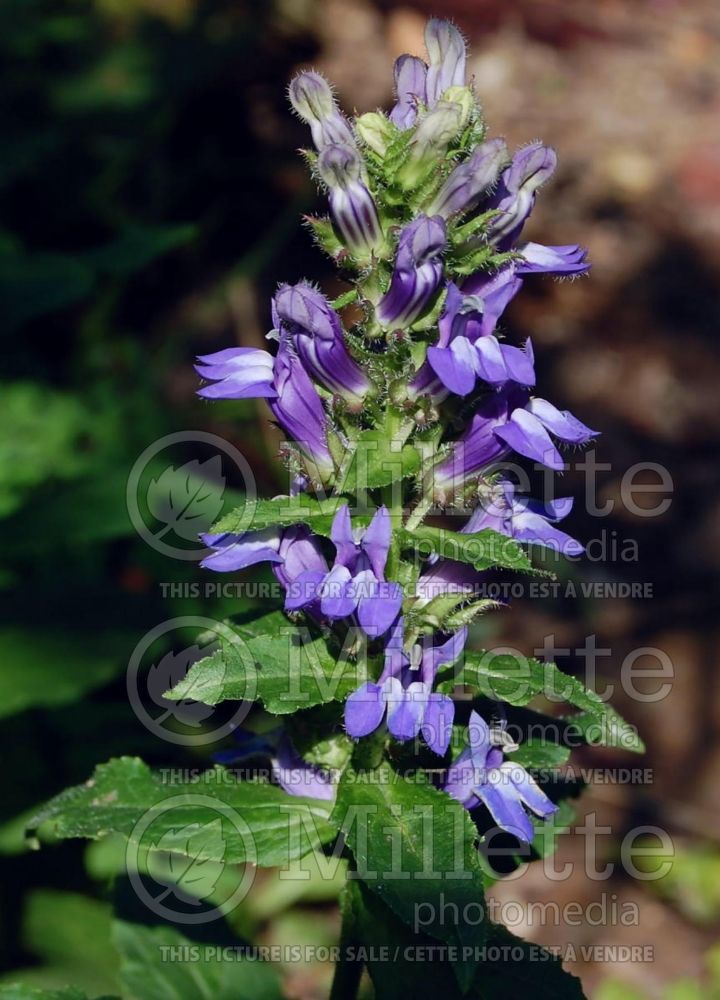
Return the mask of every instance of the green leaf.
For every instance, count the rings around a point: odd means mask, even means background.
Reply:
[[[288,526],[298,524],[305,524],[318,534],[329,537],[333,515],[347,500],[341,497],[335,497],[320,501],[303,494],[293,497],[284,496],[273,499],[247,499],[246,503],[221,518],[210,530],[214,533],[243,533],[249,531],[256,531],[275,526]]]
[[[4,652],[0,669],[0,718],[4,718],[32,707],[54,707],[78,700],[83,694],[103,686],[123,668],[122,658],[116,652],[122,649],[121,637],[116,634],[95,635],[85,643],[79,644],[74,633],[42,632],[12,627],[0,628],[0,646]]]
[[[517,542],[507,536],[489,529],[467,534],[437,527],[423,525],[411,531],[403,531],[402,542],[404,546],[415,548],[424,556],[436,555],[469,564],[478,570],[485,570],[492,567],[497,567],[537,574],[542,573],[533,566],[527,554]]]
[[[376,770],[367,772],[346,771],[340,782],[333,816],[342,829],[354,856],[359,877],[409,926],[422,924],[423,931],[459,949],[480,947],[485,937],[483,875],[476,848],[477,832],[467,811],[451,797],[422,782],[419,772],[411,782],[384,764]],[[460,954],[454,970],[460,984],[466,989],[472,979],[478,959]]]
[[[221,638],[221,648],[193,665],[181,682],[165,695],[172,700],[191,699],[211,706],[226,700],[260,700],[271,713],[281,715],[343,698],[367,679],[366,665],[362,656],[353,662],[346,652],[332,650],[324,636],[311,633],[308,627],[294,625],[279,611],[243,625],[227,623],[228,634]]]
[[[181,854],[188,849],[188,831],[192,826],[197,832],[220,819],[223,835],[192,840],[194,859],[207,859],[232,864],[249,862],[267,866],[281,865],[333,840],[337,829],[329,819],[329,804],[315,800],[289,796],[278,787],[267,784],[233,780],[228,771],[218,768],[204,774],[202,783],[164,781],[137,758],[121,757],[97,767],[92,778],[83,785],[68,789],[51,800],[31,821],[29,831],[43,833],[39,828],[46,824],[49,834],[62,839],[79,837],[97,839],[113,832],[120,833],[132,843],[152,851],[158,838],[162,838],[162,850]]]
[[[121,957],[121,979],[125,1000],[163,1000],[193,998],[200,1000],[283,1000],[277,971],[269,963],[245,959],[237,946],[225,961],[218,954],[218,946],[194,942],[170,925],[150,926],[118,920],[114,923],[112,940]],[[171,962],[163,957],[169,953],[175,956]]]
[[[369,429],[361,432],[354,444],[354,455],[343,482],[338,484],[338,490],[342,492],[357,493],[365,489],[381,487],[401,480],[406,477],[414,475],[420,470],[421,457],[413,446],[396,441],[383,429]]]
[[[488,958],[480,965],[472,997],[477,1000],[504,1000],[525,997],[535,1000],[585,1000],[580,980],[563,969],[561,960],[540,946],[526,941],[512,934],[503,927],[493,926],[488,938]]]
[[[67,987],[59,989],[38,989],[18,983],[0,986],[0,1000],[89,1000],[86,993],[73,987]],[[119,1000],[119,998],[103,997],[96,1000]]]
[[[644,752],[644,746],[635,729],[623,720],[616,711],[595,692],[585,689],[579,680],[562,672],[554,663],[547,663],[513,654],[475,653],[470,652],[455,665],[440,672],[438,690],[449,694],[458,684],[468,687],[476,694],[518,706],[526,705],[539,694],[554,702],[565,701],[583,710],[580,714],[563,720],[576,729],[591,743],[621,748],[635,752]]]

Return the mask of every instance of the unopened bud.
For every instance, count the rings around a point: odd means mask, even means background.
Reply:
[[[379,112],[369,112],[356,119],[355,126],[360,139],[371,149],[381,157],[385,155],[393,131],[391,123],[386,116]]]
[[[344,143],[354,146],[354,138],[349,125],[337,106],[329,84],[320,74],[310,71],[299,74],[289,85],[289,98],[294,109],[303,121],[310,125],[313,140],[318,151],[330,143]]]
[[[495,139],[478,146],[471,156],[452,171],[426,210],[431,215],[438,214],[448,218],[458,213],[468,211],[476,206],[481,196],[496,183],[501,170],[508,157],[507,148],[503,139]]]
[[[434,18],[428,22],[425,32],[425,41],[430,63],[427,74],[427,94],[428,104],[431,105],[443,97],[448,88],[464,84],[466,53],[464,40],[456,27],[446,20]]]
[[[465,126],[467,110],[463,103],[456,101],[441,101],[421,119],[414,136],[409,146],[407,159],[398,172],[398,180],[403,190],[409,190],[418,186],[437,168],[438,160],[444,156],[450,145],[458,136]]]

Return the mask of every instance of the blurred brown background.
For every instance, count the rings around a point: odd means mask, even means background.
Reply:
[[[653,945],[652,962],[615,962],[579,957],[572,965],[592,998],[719,997],[720,978],[707,960],[720,928],[720,690],[717,665],[720,634],[720,350],[720,7],[711,0],[481,0],[394,3],[377,0],[10,0],[0,13],[0,43],[10,73],[0,185],[3,316],[11,321],[4,345],[6,462],[0,475],[2,623],[12,621],[26,654],[38,615],[76,650],[75,625],[89,593],[99,626],[127,629],[127,651],[144,631],[174,613],[221,610],[161,601],[158,581],[200,579],[196,571],[161,559],[134,537],[123,508],[127,471],[148,442],[177,429],[202,427],[235,442],[257,472],[259,492],[272,496],[284,485],[273,433],[262,405],[208,407],[196,400],[192,356],[236,344],[260,345],[270,324],[269,299],[277,282],[311,278],[331,293],[340,286],[298,219],[320,204],[296,150],[309,139],[287,107],[284,88],[298,67],[311,65],[330,76],[347,111],[389,106],[392,60],[403,51],[420,53],[426,16],[454,18],[472,46],[471,71],[493,135],[505,135],[511,147],[540,138],[558,148],[560,166],[526,230],[531,240],[588,245],[591,276],[571,283],[531,278],[509,312],[509,326],[535,342],[542,393],[600,431],[598,499],[618,501],[612,514],[600,520],[583,510],[581,474],[567,474],[561,491],[579,498],[566,529],[585,541],[604,535],[608,558],[571,564],[562,581],[644,584],[652,598],[521,598],[486,623],[478,640],[506,642],[530,652],[554,635],[561,667],[584,677],[581,648],[588,635],[612,652],[598,661],[598,686],[615,683],[614,704],[648,742],[646,758],[588,749],[573,756],[578,767],[649,767],[651,782],[591,784],[578,806],[613,831],[597,840],[600,856],[617,864],[611,881],[592,881],[582,869],[582,837],[561,836],[558,862],[575,862],[572,879],[549,882],[539,866],[493,890],[497,900],[591,902],[604,896],[639,907],[637,925],[516,921],[513,931],[545,945]],[[71,926],[57,916],[58,890],[86,895],[93,927],[101,924],[101,885],[77,843],[37,856],[22,855],[17,817],[115,753],[138,752],[152,762],[177,763],[140,728],[128,708],[116,643],[117,664],[92,683],[84,705],[73,690],[49,703],[22,702],[5,724],[10,756],[3,774],[1,956],[10,967],[69,965],[73,940],[48,951],[46,927]],[[663,881],[639,882],[622,863],[620,844],[629,830],[657,824],[671,835],[676,863]],[[660,649],[674,664],[669,696],[643,703],[624,694],[619,684],[622,661],[640,647]],[[673,502],[660,517],[640,517],[619,500],[625,470],[649,461],[670,470]],[[87,935],[78,933],[78,968],[58,979],[109,992],[104,943],[97,946],[97,979],[88,979]],[[288,969],[288,996],[322,997],[328,970]],[[309,932],[303,916],[263,929],[265,941]],[[313,924],[334,941],[336,912],[328,906]],[[637,543],[637,560],[617,558],[625,541]],[[44,450],[35,442],[46,436],[49,413],[57,435]],[[661,682],[650,677],[637,685],[652,694]],[[98,648],[92,633],[82,631],[87,649]],[[12,671],[2,703],[16,692]]]

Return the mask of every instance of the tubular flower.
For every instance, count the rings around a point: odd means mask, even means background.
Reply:
[[[498,827],[528,843],[532,842],[534,834],[533,826],[526,809],[546,820],[559,809],[543,792],[525,768],[518,764],[505,760],[503,747],[507,747],[507,739],[502,732],[493,731],[476,711],[472,711],[469,725],[469,743],[449,770],[442,788],[470,811],[482,804],[486,806]]]
[[[486,301],[480,296],[463,296],[455,285],[449,285],[440,331],[439,344],[428,349],[427,361],[445,387],[457,395],[464,396],[473,390],[478,377],[493,387],[499,387],[511,381],[527,387],[535,384],[534,360],[531,344],[528,339],[524,351],[511,345],[501,344],[492,333],[497,317],[514,291],[510,281],[500,288],[493,301],[489,294],[489,308],[486,313]]]
[[[345,144],[353,147],[355,141],[350,125],[337,106],[330,85],[319,73],[307,71],[296,76],[289,86],[289,96],[292,106],[300,118],[310,126],[313,141],[318,151],[331,144]]]
[[[585,444],[597,434],[567,411],[560,411],[546,400],[535,398],[529,399],[526,391],[511,385],[488,397],[481,405],[472,419],[468,428],[456,443],[448,458],[441,462],[433,471],[435,486],[441,490],[463,482],[471,476],[513,451],[550,468],[560,471],[564,469],[564,460],[554,444],[551,435],[564,443],[573,444]]]
[[[536,142],[518,151],[513,158],[511,165],[503,172],[497,190],[488,203],[487,208],[495,209],[498,214],[490,224],[489,238],[502,249],[509,249],[535,206],[538,188],[551,177],[557,165],[557,158],[554,150],[540,143]]]
[[[467,629],[462,629],[441,645],[414,646],[408,655],[403,650],[404,622],[401,618],[394,628],[386,645],[384,670],[377,682],[365,682],[347,699],[345,711],[345,726],[350,737],[359,738],[375,731],[387,714],[387,725],[391,734],[400,741],[412,740],[420,733],[433,752],[443,755],[448,748],[454,714],[454,705],[450,697],[432,691],[437,671],[441,665],[453,663],[462,652],[467,636]]]
[[[358,258],[366,259],[383,245],[384,239],[375,203],[368,189],[364,175],[362,161],[356,149],[348,145],[333,144],[323,147],[318,159],[318,172],[328,188],[331,214],[336,227],[349,250]]]
[[[230,572],[244,569],[262,562],[270,562],[278,580],[288,589],[301,573],[317,569],[327,571],[327,566],[316,538],[305,527],[296,526],[289,528],[274,528],[240,534],[226,533],[201,535],[202,541],[214,551],[201,562],[201,567],[221,572]]]
[[[267,352],[259,349],[247,348],[229,348],[210,354],[197,357],[200,364],[195,365],[195,369],[201,377],[215,383],[203,387],[197,392],[200,397],[211,399],[272,398],[278,396],[273,384],[273,372],[274,358]]]
[[[582,544],[552,524],[569,515],[573,505],[573,498],[559,498],[546,504],[516,496],[514,484],[506,479],[500,479],[491,487],[462,530],[467,533],[480,531],[489,528],[522,542],[542,545],[568,556],[578,556],[585,550]]]
[[[480,199],[497,181],[501,170],[508,157],[506,143],[501,139],[494,139],[481,144],[466,161],[455,167],[435,196],[427,209],[428,214],[438,214],[447,219],[457,214],[469,211],[476,207]]]
[[[285,609],[298,610],[319,599],[322,616],[332,620],[342,619],[356,613],[359,624],[366,634],[373,637],[383,635],[398,617],[402,603],[402,590],[398,583],[385,581],[385,568],[390,547],[392,530],[387,508],[382,507],[377,510],[367,528],[353,531],[348,505],[344,505],[336,512],[331,529],[331,538],[336,548],[336,557],[332,569],[324,574],[313,572],[299,575],[289,593]]]
[[[440,256],[446,244],[446,223],[440,216],[430,217],[422,215],[405,227],[400,234],[393,273],[389,290],[379,303],[376,312],[379,321],[385,328],[399,328],[409,326],[423,314],[439,286],[443,275],[443,268]]]
[[[332,392],[345,399],[351,409],[359,409],[371,386],[369,379],[348,352],[340,319],[325,296],[307,282],[302,281],[295,285],[280,285],[273,301],[273,317],[279,334],[281,354],[288,344],[297,354],[305,371]]]
[[[269,402],[270,408],[279,425],[292,439],[317,472],[321,479],[335,471],[328,443],[329,424],[319,395],[298,357],[289,351],[281,351],[276,358],[274,385],[277,391],[277,397]]]

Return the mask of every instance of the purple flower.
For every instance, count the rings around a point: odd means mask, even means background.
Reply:
[[[335,801],[336,789],[330,772],[307,762],[298,752],[289,737],[285,735],[278,742],[276,753],[271,758],[273,775],[280,786],[290,795],[329,801]]]
[[[482,144],[475,149],[471,156],[452,171],[428,207],[427,212],[432,215],[438,214],[447,219],[456,214],[469,211],[475,208],[481,196],[496,183],[501,169],[508,157],[506,143],[501,139],[494,139]]]
[[[545,820],[559,808],[547,797],[524,767],[504,759],[503,747],[508,745],[501,732],[492,731],[479,714],[472,711],[469,724],[469,744],[450,768],[443,786],[444,790],[470,811],[482,803],[486,806],[498,827],[528,843],[532,842],[534,834],[532,822],[526,812],[526,808]]]
[[[522,259],[516,261],[514,265],[515,274],[546,273],[559,275],[586,273],[591,266],[586,259],[587,250],[576,245],[554,246],[546,246],[530,242],[516,248],[517,252],[522,255]]]
[[[394,74],[396,103],[389,115],[390,119],[400,130],[405,130],[413,126],[417,118],[418,104],[427,104],[426,91],[426,83],[427,67],[421,59],[410,55],[402,55],[396,61],[394,67]]]
[[[481,295],[463,296],[454,284],[449,285],[443,316],[439,324],[440,334],[438,344],[428,349],[427,361],[444,386],[455,394],[465,396],[473,390],[478,376],[493,387],[499,387],[510,381],[529,387],[535,383],[532,346],[528,339],[524,351],[511,345],[501,344],[491,332],[499,314],[514,293],[513,281],[508,281],[488,293],[489,309]]]
[[[354,256],[367,260],[383,243],[383,235],[374,201],[367,187],[361,158],[354,147],[336,144],[324,147],[318,159],[318,170],[329,191],[329,199],[332,218],[344,242]]]
[[[324,295],[307,282],[302,281],[295,285],[280,285],[273,301],[273,318],[280,334],[280,354],[289,343],[300,359],[306,372],[334,393],[345,399],[351,409],[360,409],[372,383],[348,352],[340,319]]]
[[[511,410],[517,406],[523,406],[527,401],[527,392],[509,383],[504,389],[490,395],[482,402],[466,430],[454,445],[448,457],[438,464],[433,471],[435,489],[442,494],[448,489],[462,485],[470,476],[508,454],[510,450],[509,445],[496,432],[507,423]]]
[[[467,533],[480,531],[489,528],[522,542],[542,545],[569,556],[579,555],[585,550],[582,544],[554,526],[551,522],[557,522],[569,514],[573,505],[573,498],[560,498],[545,504],[525,498],[516,497],[514,484],[505,479],[499,479],[493,486],[462,530]]]
[[[428,306],[442,279],[443,268],[440,256],[446,244],[446,222],[439,216],[430,217],[421,215],[403,228],[400,234],[393,273],[389,290],[378,304],[377,315],[380,322],[385,328],[400,328],[409,326],[418,319]]]
[[[512,450],[549,468],[561,471],[565,468],[562,456],[553,443],[551,434],[564,443],[583,444],[598,435],[567,411],[560,411],[546,400],[535,398],[528,400],[527,391],[509,383],[505,388],[488,397],[480,406],[467,429],[454,446],[450,455],[433,470],[434,484],[441,492],[453,484],[459,484],[484,467],[492,464]]]
[[[413,739],[420,733],[433,751],[441,755],[445,753],[449,744],[454,713],[454,705],[450,697],[432,691],[437,671],[441,665],[454,662],[463,650],[468,630],[463,628],[441,646],[414,646],[408,656],[403,649],[404,622],[400,618],[387,642],[384,669],[377,682],[366,682],[348,697],[345,708],[345,724],[348,734],[355,739],[376,731],[387,713],[387,725],[390,732],[396,739],[403,741]]]
[[[423,607],[438,597],[453,596],[459,601],[473,597],[483,578],[482,574],[469,565],[451,559],[435,557],[433,561],[424,568],[416,583],[414,609]]]
[[[325,146],[338,143],[354,146],[354,137],[349,124],[340,111],[335,101],[329,84],[319,73],[307,71],[296,76],[289,86],[289,98],[294,109],[301,119],[310,125],[313,140],[317,149],[322,150]]]
[[[278,395],[268,403],[275,418],[281,427],[299,447],[321,479],[331,474],[335,470],[328,444],[329,423],[319,395],[298,356],[291,351],[281,350],[275,360],[275,375],[274,384]]]
[[[301,573],[311,570],[322,570],[327,573],[327,566],[317,540],[306,527],[294,526],[289,528],[271,528],[239,534],[226,533],[201,535],[201,540],[214,551],[201,562],[201,567],[220,572],[230,572],[244,569],[262,562],[271,562],[277,578],[287,589]]]
[[[391,543],[392,526],[387,509],[383,506],[377,510],[367,528],[353,531],[348,505],[344,505],[336,512],[331,529],[331,538],[336,548],[336,557],[333,567],[325,574],[313,573],[301,574],[287,594],[286,609],[291,610],[304,607],[312,601],[319,600],[321,615],[332,620],[345,618],[356,613],[360,626],[370,636],[376,637],[384,634],[398,617],[402,603],[402,590],[398,583],[385,581],[385,567]]]
[[[483,273],[473,277],[472,294],[464,295],[453,283],[449,284],[443,312],[438,323],[439,337],[433,349],[439,351],[447,348],[456,337],[465,337],[473,341],[492,334],[501,315],[508,303],[522,286],[522,279],[515,277],[513,265],[508,265],[491,275]],[[430,395],[434,402],[439,402],[447,396],[449,388],[438,376],[432,364],[427,360],[409,384],[411,399],[421,395]],[[462,308],[466,300],[470,308]]]
[[[426,84],[427,103],[431,107],[442,98],[447,89],[453,86],[462,86],[465,82],[465,72],[466,52],[464,40],[455,26],[448,21],[434,18],[428,21],[425,31],[425,42],[429,58],[429,66],[427,71]]]
[[[394,74],[396,103],[390,114],[391,121],[401,130],[407,130],[416,124],[419,104],[432,110],[450,87],[464,86],[465,80],[465,44],[458,30],[447,20],[433,19],[428,22],[425,32],[425,40],[430,62],[429,68],[420,58],[409,55],[402,55],[395,61]]]
[[[488,234],[491,241],[501,249],[505,250],[511,247],[533,209],[536,199],[537,190],[552,174],[556,168],[557,158],[554,150],[538,141],[516,152],[511,164],[503,173],[496,192],[486,205],[485,209],[495,209],[499,214],[490,223]]]
[[[197,392],[200,397],[212,399],[235,399],[260,397],[273,398],[278,395],[273,385],[273,371],[274,359],[267,351],[251,348],[229,348],[210,354],[197,357],[200,364],[194,366],[200,376],[214,383],[203,387]]]
[[[296,749],[290,738],[282,729],[278,728],[259,736],[241,729],[234,730],[233,736],[236,746],[213,754],[213,760],[223,764],[234,764],[260,757],[270,758],[273,776],[280,786],[290,795],[330,801],[334,800],[336,792],[331,773],[305,761]]]
[[[508,421],[496,429],[495,433],[499,437],[516,452],[552,469],[560,471],[564,469],[563,457],[553,443],[551,435],[564,443],[583,445],[598,434],[585,425],[567,410],[561,411],[548,401],[540,398],[533,398],[523,407],[518,407],[513,410]]]

